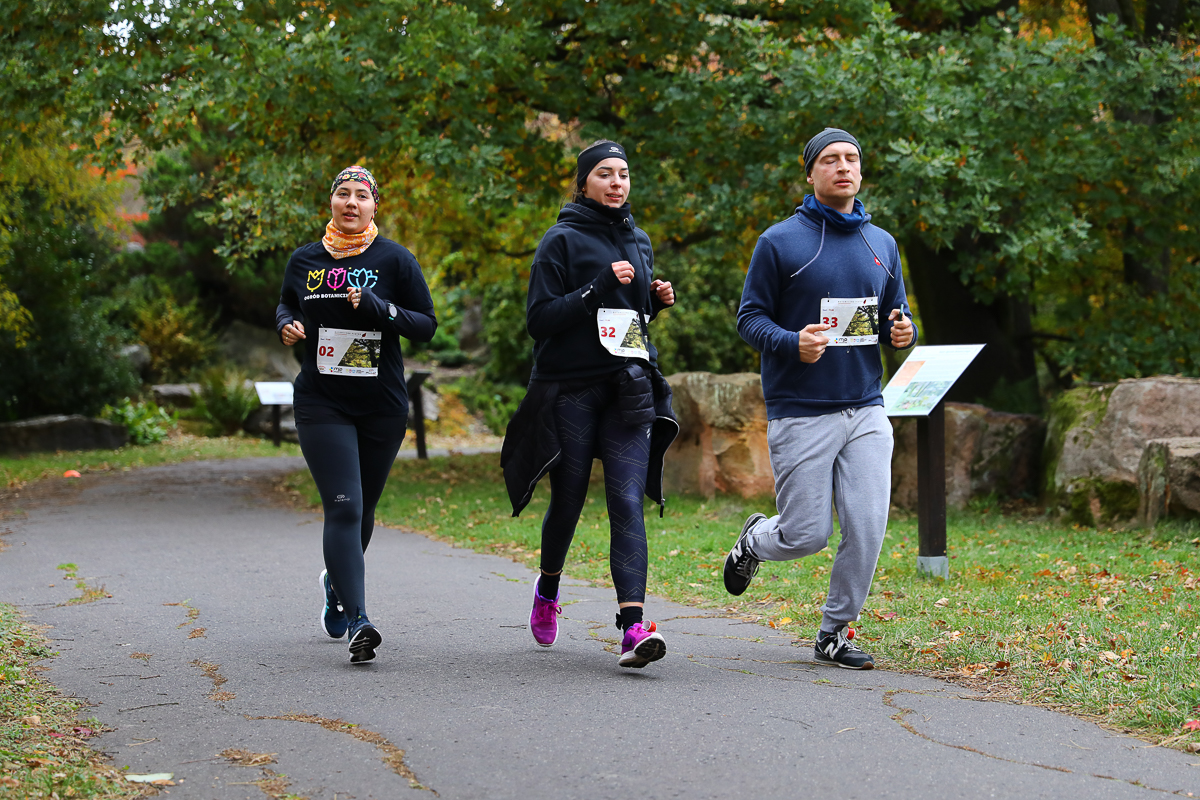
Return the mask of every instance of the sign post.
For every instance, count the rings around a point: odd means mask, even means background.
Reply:
[[[949,575],[946,535],[945,432],[944,396],[985,345],[917,346],[883,390],[885,409],[889,416],[916,416],[917,420],[918,526],[918,573],[947,579]]]
[[[272,440],[276,447],[281,447],[281,410],[283,405],[292,405],[294,397],[293,392],[293,384],[289,382],[256,382],[254,385],[260,401],[265,406],[272,406]]]

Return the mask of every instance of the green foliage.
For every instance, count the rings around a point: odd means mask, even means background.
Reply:
[[[489,429],[496,435],[503,435],[509,422],[525,396],[526,390],[523,385],[493,383],[476,375],[462,378],[447,387],[448,391],[455,392],[471,414],[482,414]]]
[[[208,321],[201,312],[196,301],[180,305],[171,293],[164,291],[141,298],[134,311],[133,330],[150,351],[152,374],[157,381],[170,381],[182,379],[210,360],[215,350],[215,341]]]
[[[12,144],[0,150],[0,285],[0,305],[9,310],[10,325],[0,325],[0,351],[5,354],[0,375],[0,419],[10,420],[50,413],[93,414],[106,404],[135,391],[137,381],[132,366],[116,352],[127,341],[127,334],[108,320],[99,284],[116,247],[109,213],[115,198],[114,186],[73,161],[61,124],[49,121],[39,128],[37,145]]]
[[[255,389],[245,374],[239,370],[215,367],[204,372],[199,381],[200,389],[196,397],[195,411],[200,417],[208,422],[210,435],[229,435],[240,431],[245,421],[260,405]]]
[[[140,401],[135,403],[127,397],[115,406],[106,404],[100,417],[127,426],[132,444],[141,446],[159,443],[165,439],[176,424],[174,417],[152,401]]]
[[[658,272],[677,284],[679,305],[653,329],[665,369],[754,369],[758,359],[736,336],[733,317],[747,260],[759,232],[791,213],[806,189],[797,158],[805,139],[827,124],[851,128],[866,146],[864,200],[879,223],[920,256],[907,266],[921,290],[929,344],[986,336],[1010,385],[1032,376],[1036,345],[1058,373],[1152,368],[1139,344],[1079,334],[1069,307],[1096,280],[1132,286],[1142,296],[1194,298],[1172,283],[1200,254],[1194,215],[1200,148],[1196,44],[1098,29],[1099,49],[1041,3],[1030,23],[988,4],[920,0],[899,5],[903,16],[864,2],[821,4],[674,2],[563,3],[556,0],[467,1],[414,7],[350,2],[120,2],[82,6],[79,31],[27,21],[63,102],[98,143],[101,155],[117,162],[130,146],[155,169],[153,215],[187,217],[197,244],[211,237],[225,266],[265,288],[277,281],[281,255],[318,236],[326,215],[328,177],[351,161],[367,164],[381,180],[380,224],[417,254],[435,285],[485,298],[485,339],[494,351],[489,376],[513,381],[528,373],[529,340],[521,335],[525,276],[538,236],[554,221],[579,145],[604,135],[619,139],[634,153],[632,199],[637,218],[655,242]],[[938,296],[937,283],[961,282],[969,314],[949,325],[964,300]],[[1191,333],[1183,333],[1171,359],[1195,348]],[[49,51],[73,37],[82,43],[67,55]],[[37,59],[27,47],[14,63],[30,70]],[[1125,361],[1107,359],[1113,346],[1135,353]],[[1040,347],[1066,337],[1074,349]],[[353,106],[354,126],[337,110]]]

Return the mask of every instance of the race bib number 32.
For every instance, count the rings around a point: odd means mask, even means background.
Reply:
[[[648,347],[637,321],[637,312],[630,309],[610,309],[602,308],[597,310],[597,319],[600,344],[609,352],[620,357],[649,358]]]
[[[381,346],[381,331],[356,331],[321,327],[318,340],[317,365],[319,373],[323,374],[362,377],[377,377]]]
[[[853,298],[821,298],[821,318],[818,322],[832,326],[824,334],[829,340],[828,346],[878,345],[878,301],[877,297]]]

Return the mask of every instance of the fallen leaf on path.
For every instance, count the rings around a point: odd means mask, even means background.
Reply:
[[[949,602],[948,598],[943,597],[936,601],[933,605],[940,608],[948,606]]]
[[[174,773],[152,773],[150,774],[129,774],[125,776],[126,780],[130,782],[157,785],[164,785],[171,786],[175,785],[171,779]]]
[[[1189,720],[1183,723],[1183,730],[1191,732],[1200,730],[1200,720]]]

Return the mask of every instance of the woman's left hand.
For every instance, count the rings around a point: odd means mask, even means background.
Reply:
[[[362,289],[353,287],[348,290],[348,300],[352,305],[354,309],[357,309],[362,299]]]
[[[659,280],[655,280],[651,285],[651,289],[656,292],[658,298],[665,306],[672,306],[675,301],[675,294],[671,283]]]

